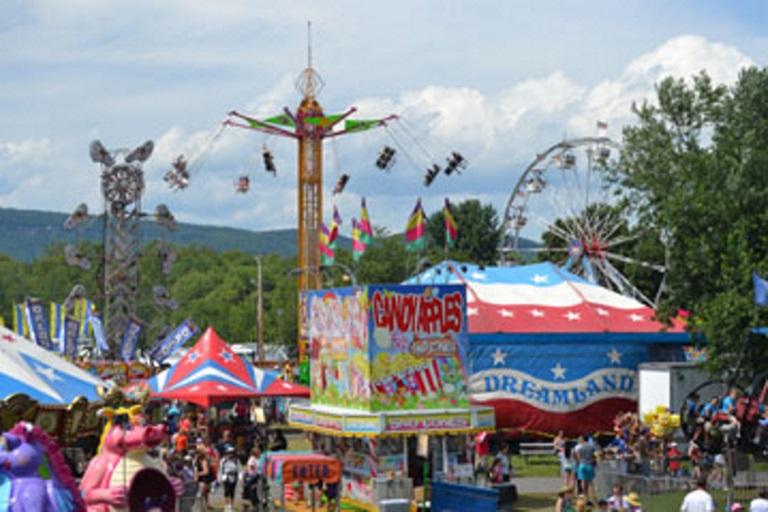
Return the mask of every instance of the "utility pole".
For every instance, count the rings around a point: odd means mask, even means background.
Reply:
[[[260,366],[263,366],[265,360],[264,341],[263,303],[263,292],[262,269],[262,256],[259,255],[254,258],[257,263],[257,270],[258,274],[257,279],[258,292],[257,297],[258,321],[258,349]]]

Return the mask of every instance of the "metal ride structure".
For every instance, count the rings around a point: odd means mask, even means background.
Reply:
[[[341,114],[326,115],[316,97],[324,87],[324,81],[312,65],[311,43],[308,47],[308,65],[294,83],[296,88],[303,98],[295,112],[286,107],[283,114],[260,120],[234,110],[223,124],[257,131],[270,135],[285,137],[296,140],[298,149],[298,243],[297,268],[303,269],[298,278],[298,293],[322,287],[322,277],[319,238],[323,216],[323,144],[325,140],[382,126],[397,118],[393,115],[375,119],[351,119],[350,116],[357,111],[353,106]]]
[[[503,219],[501,242],[499,247],[501,264],[528,259],[537,253],[559,254],[562,267],[595,283],[602,285],[652,306],[658,302],[663,286],[664,265],[639,260],[621,253],[622,247],[642,236],[642,230],[628,231],[628,222],[621,212],[619,188],[607,178],[611,169],[615,167],[621,145],[605,136],[568,139],[555,143],[537,155],[525,169],[515,185],[507,202]],[[662,274],[661,284],[653,297],[638,289],[618,267],[636,265]],[[547,248],[531,242],[545,235]]]
[[[153,141],[148,141],[133,150],[123,148],[108,150],[97,139],[90,144],[91,160],[101,165],[101,192],[104,200],[102,281],[103,287],[103,320],[106,340],[113,354],[117,354],[121,338],[132,318],[138,322],[139,282],[139,258],[141,254],[141,244],[140,237],[141,219],[150,215],[142,211],[142,198],[145,188],[143,165],[150,157],[154,148]],[[166,205],[159,204],[153,216],[159,224],[169,230],[175,229],[176,225],[174,217]],[[76,229],[88,219],[87,206],[81,203],[66,221],[64,227],[69,230]],[[175,304],[162,286],[153,286],[154,303],[157,308],[175,308]],[[77,253],[75,247],[70,245],[65,250],[68,264],[88,270],[91,265]],[[171,249],[162,244],[158,254],[164,275],[168,273],[175,257]]]

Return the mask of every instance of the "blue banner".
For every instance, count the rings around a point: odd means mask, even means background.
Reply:
[[[103,325],[99,316],[95,314],[91,314],[90,318],[90,322],[93,328],[94,339],[98,350],[102,355],[106,355],[110,352],[110,348],[107,342],[104,334]]]
[[[143,326],[138,319],[130,318],[127,323],[123,335],[120,351],[122,359],[127,362],[133,360]]]
[[[149,356],[158,363],[162,363],[165,359],[171,355],[182,346],[191,338],[199,332],[199,328],[188,318],[181,323],[176,329],[163,339],[156,344],[149,352]]]
[[[35,343],[44,348],[50,350],[52,346],[46,308],[44,302],[38,299],[28,299],[25,304],[28,323],[30,330],[30,334]]]
[[[73,359],[77,357],[77,353],[80,327],[80,322],[71,317],[67,316],[64,320],[63,325],[63,334],[61,343],[63,354]]]

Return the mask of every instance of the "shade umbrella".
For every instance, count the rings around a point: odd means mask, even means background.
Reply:
[[[149,380],[152,397],[182,400],[206,407],[219,402],[264,396],[309,396],[309,389],[279,380],[277,372],[264,371],[255,367],[236,354],[222,338],[210,326],[192,348],[174,365]]]
[[[99,389],[105,390],[110,386],[102,380],[67,361],[57,354],[41,347],[29,340],[4,327],[0,327],[0,399],[16,394],[24,394],[42,404],[51,405],[68,405],[81,396],[91,401],[100,401]]]

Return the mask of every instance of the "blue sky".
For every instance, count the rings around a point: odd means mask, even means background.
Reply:
[[[371,168],[377,150],[390,140],[385,132],[356,135],[326,147],[326,183],[329,192],[340,171],[353,175],[346,192],[336,200],[345,218],[358,214],[360,195],[367,196],[373,222],[399,231],[417,196],[422,196],[428,209],[437,209],[446,195],[458,200],[475,196],[502,209],[518,176],[535,154],[564,136],[591,135],[597,119],[609,121],[609,135],[619,137],[621,124],[631,123],[630,102],[651,98],[654,83],[666,75],[688,76],[705,68],[717,81],[732,82],[743,65],[766,65],[768,8],[764,2],[686,2],[466,1],[316,2],[203,1],[5,0],[0,8],[0,206],[68,211],[84,200],[95,210],[100,209],[98,167],[88,159],[88,143],[96,137],[112,148],[135,145],[152,138],[158,146],[147,166],[146,209],[165,201],[182,221],[260,229],[292,227],[295,223],[295,147],[291,142],[270,140],[280,169],[277,179],[263,173],[259,159],[262,135],[227,129],[186,192],[168,192],[160,177],[178,153],[194,155],[227,112],[235,108],[263,116],[299,102],[292,82],[306,64],[306,19],[313,20],[314,64],[327,83],[319,98],[328,113],[356,104],[361,116],[402,113],[420,143],[441,160],[448,149],[457,148],[471,160],[471,168],[461,176],[439,180],[427,190],[421,184],[423,171],[402,157],[389,175],[383,177]],[[255,184],[248,195],[235,195],[232,181],[247,172]]]

